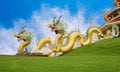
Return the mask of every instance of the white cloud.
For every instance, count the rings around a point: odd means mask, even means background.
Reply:
[[[11,29],[7,29],[1,28],[0,31],[1,32],[0,39],[0,54],[15,54],[16,53],[17,45],[17,41],[14,39],[13,34],[13,30]]]
[[[15,20],[13,21],[14,27],[13,29],[9,29],[1,28],[0,31],[1,32],[0,39],[1,39],[0,42],[0,54],[15,54],[17,50],[18,43],[16,39],[12,36],[14,28],[16,30],[17,30],[21,27],[25,25],[28,25],[27,30],[31,31],[33,34],[33,39],[31,47],[42,38],[45,37],[49,37],[53,38],[55,37],[55,33],[51,32],[49,28],[47,26],[48,23],[52,20],[53,16],[57,16],[57,17],[61,15],[63,16],[62,19],[63,22],[67,23],[67,30],[66,28],[67,33],[68,33],[73,30],[78,30],[79,27],[82,34],[85,34],[87,30],[87,29],[89,26],[89,22],[86,21],[84,14],[86,13],[85,10],[80,8],[76,14],[72,15],[70,11],[67,8],[63,9],[56,7],[52,8],[46,5],[42,5],[41,8],[41,10],[35,11],[33,13],[29,20],[22,19],[22,18],[18,20]],[[99,16],[97,15],[98,16],[94,16],[95,21],[93,20],[94,25],[98,25],[97,21],[99,20]]]

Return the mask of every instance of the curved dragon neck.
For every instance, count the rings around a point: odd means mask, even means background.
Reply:
[[[51,39],[52,38],[44,38],[40,40],[37,44],[37,50],[41,50],[44,45],[48,43],[50,48],[52,48]]]
[[[64,39],[67,38],[68,38],[68,34],[58,34],[55,39],[55,46],[57,47],[52,50],[56,52],[59,51],[60,51],[60,47],[61,47]]]
[[[92,27],[88,30],[87,34],[88,32],[87,36],[87,40],[86,41],[82,41],[81,45],[82,43],[82,46],[90,44],[92,40],[92,35],[93,33],[97,33],[98,35],[98,33],[102,34],[102,32],[96,27]]]
[[[60,51],[64,52],[68,52],[69,51],[73,48],[75,40],[77,39],[75,38],[80,38],[81,40],[79,41],[83,40],[83,36],[78,32],[74,32],[69,36],[69,40],[66,46],[60,48]]]

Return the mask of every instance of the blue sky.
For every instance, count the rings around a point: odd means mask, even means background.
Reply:
[[[0,22],[1,26],[2,26],[6,28],[13,27],[13,20],[16,20],[20,18],[29,19],[33,12],[33,11],[38,10],[42,9],[41,8],[40,6],[43,4],[46,4],[50,6],[51,7],[67,8],[68,8],[68,9],[71,13],[73,15],[77,12],[80,7],[82,7],[83,9],[83,7],[87,9],[87,13],[85,15],[86,19],[88,19],[88,17],[92,16],[92,14],[97,12],[101,14],[102,14],[102,10],[106,8],[113,8],[113,3],[112,1],[114,0],[0,0]]]
[[[103,15],[102,11],[104,10],[108,10],[114,8],[113,1],[114,0],[0,0],[0,33],[1,31],[0,38],[0,54],[15,54],[17,51],[18,46],[20,42],[19,43],[15,37],[14,39],[13,32],[15,31],[19,31],[19,30],[22,26],[27,25],[27,30],[31,32],[33,37],[31,44],[26,48],[31,48],[35,49],[34,45],[36,45],[36,43],[44,37],[49,37],[52,39],[52,43],[54,44],[55,38],[55,33],[50,31],[50,30],[47,26],[54,16],[58,16],[62,15],[62,17],[61,21],[65,22],[66,26],[66,30],[65,28],[66,33],[70,33],[72,31],[78,31],[79,28],[80,32],[80,33],[86,35],[86,32],[90,25],[90,20],[91,16],[93,20],[93,25],[98,27],[100,25],[105,23],[104,18],[103,20]]]

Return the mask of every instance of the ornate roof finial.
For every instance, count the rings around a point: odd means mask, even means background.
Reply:
[[[92,18],[90,18],[90,27],[92,27]]]
[[[107,12],[105,9],[103,12],[104,15],[108,13]]]

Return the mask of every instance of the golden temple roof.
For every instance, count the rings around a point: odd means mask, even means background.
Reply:
[[[120,6],[120,0],[114,0],[114,5],[116,6]]]
[[[120,21],[115,22],[107,23],[106,24],[99,27],[99,29],[103,32],[110,28],[110,26],[111,28],[113,24],[120,25]]]

